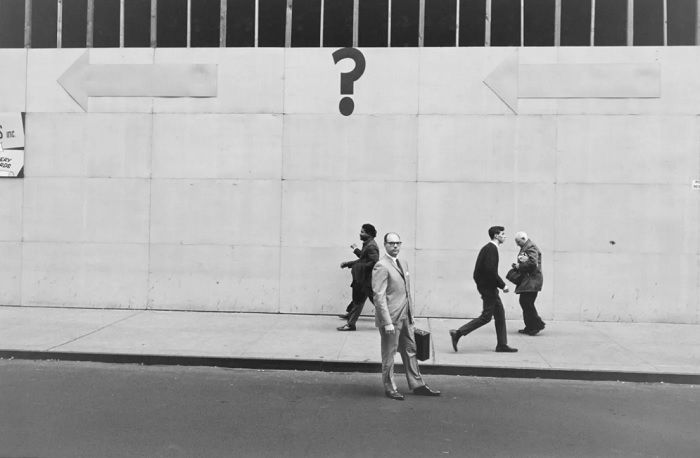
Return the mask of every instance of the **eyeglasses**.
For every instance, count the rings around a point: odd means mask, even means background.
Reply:
[[[396,242],[385,242],[385,244],[389,245],[398,246],[399,246],[403,243],[400,241]]]

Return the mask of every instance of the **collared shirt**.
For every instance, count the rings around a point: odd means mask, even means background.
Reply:
[[[499,247],[499,243],[495,240],[491,240],[490,242],[494,244],[498,249]]]

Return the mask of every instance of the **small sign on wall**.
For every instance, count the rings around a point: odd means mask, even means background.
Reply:
[[[692,185],[692,189],[695,190],[700,190],[700,180],[693,180]]]
[[[24,113],[0,113],[0,178],[19,178],[23,177],[25,139],[24,130]]]

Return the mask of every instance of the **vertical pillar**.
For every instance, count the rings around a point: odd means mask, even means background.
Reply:
[[[157,45],[157,0],[151,0],[151,47],[155,48]]]
[[[554,40],[554,46],[557,47],[561,46],[561,20],[562,4],[562,0],[555,0],[555,17]]]
[[[291,47],[292,37],[292,22],[293,18],[292,14],[293,10],[293,0],[287,0],[286,12],[285,31],[285,47],[287,48]]]
[[[591,0],[591,14],[590,35],[590,46],[594,46],[595,42],[595,6],[596,0]]]
[[[418,47],[424,47],[424,40],[425,18],[425,0],[419,0],[419,13],[418,36]]]
[[[357,48],[359,40],[359,0],[354,0],[353,5],[352,40],[352,46]]]
[[[627,0],[627,46],[633,46],[634,42],[634,0]]]
[[[63,4],[63,0],[57,0],[57,30],[56,45],[58,49],[62,48],[62,20]]]
[[[32,0],[25,0],[25,15],[24,38],[24,44],[25,48],[31,48],[31,41],[32,21],[31,23],[32,15]]]
[[[86,47],[89,48],[93,47],[94,37],[94,4],[95,0],[87,0],[87,16],[86,39]]]
[[[490,46],[491,32],[491,16],[492,4],[491,0],[486,0],[485,21],[485,29],[484,46],[488,47]]]
[[[220,7],[220,41],[219,43],[220,47],[226,47],[227,27],[227,21],[226,23],[227,15],[227,0],[221,0]]]

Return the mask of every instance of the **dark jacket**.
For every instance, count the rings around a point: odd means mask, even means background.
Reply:
[[[351,269],[352,277],[352,281],[351,286],[365,292],[370,296],[372,293],[372,271],[375,264],[379,259],[379,249],[375,239],[371,239],[363,243],[362,250],[358,249],[353,250],[355,254],[359,259],[352,261],[348,261],[347,266]]]
[[[543,277],[541,267],[542,256],[538,247],[529,239],[521,248],[518,257],[524,253],[528,258],[527,260],[518,264],[518,271],[523,273],[523,280],[516,286],[515,293],[517,294],[525,292],[537,292],[541,291],[543,283]]]
[[[479,289],[494,289],[499,288],[503,289],[506,285],[498,273],[499,256],[498,249],[494,243],[489,242],[480,250],[476,262],[473,277],[476,284]]]

